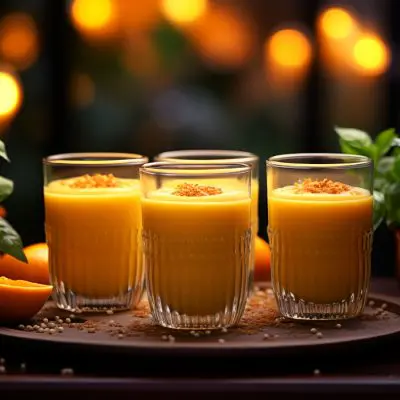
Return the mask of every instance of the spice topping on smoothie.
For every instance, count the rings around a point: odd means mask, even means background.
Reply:
[[[92,175],[86,174],[82,176],[74,179],[60,182],[65,185],[71,188],[81,189],[104,188],[115,188],[119,186],[117,178],[112,174],[96,174]]]
[[[177,196],[196,197],[209,196],[215,195],[222,194],[222,189],[217,187],[197,184],[184,183],[176,186],[176,190],[171,193]]]
[[[341,194],[345,192],[349,192],[352,188],[352,187],[348,185],[338,181],[333,181],[329,179],[317,180],[313,180],[308,178],[300,182],[296,182],[294,186],[294,193],[300,194],[305,193],[328,194]]]

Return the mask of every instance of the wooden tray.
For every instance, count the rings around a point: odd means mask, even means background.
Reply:
[[[51,321],[56,315],[64,320],[63,333],[52,334],[21,330],[16,327],[0,327],[0,339],[4,346],[21,346],[43,352],[43,348],[54,354],[61,351],[68,352],[75,351],[81,355],[86,352],[99,354],[118,355],[125,357],[145,356],[158,358],[197,357],[239,358],[250,356],[262,357],[307,355],[316,354],[335,353],[340,350],[351,351],[380,343],[400,336],[400,299],[371,293],[368,300],[376,304],[367,307],[363,316],[357,319],[335,322],[302,322],[280,321],[271,316],[265,317],[270,320],[264,324],[262,318],[254,325],[215,331],[201,333],[174,331],[152,325],[150,317],[141,315],[147,312],[123,312],[110,315],[75,315],[72,321],[76,326],[64,324],[69,315],[49,303],[42,312],[41,318],[46,317]],[[315,329],[322,334],[311,333]]]

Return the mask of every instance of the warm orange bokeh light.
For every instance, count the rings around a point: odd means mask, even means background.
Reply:
[[[208,4],[207,0],[162,0],[161,6],[161,10],[165,18],[172,23],[181,24],[187,24],[195,21],[203,15],[204,15],[207,9]]]
[[[153,28],[161,18],[160,11],[160,0],[113,0],[113,4],[115,5],[116,9],[118,28],[124,36],[130,36]]]
[[[0,23],[0,54],[1,58],[11,64],[16,68],[22,70],[31,66],[37,60],[39,48],[38,34],[35,22],[29,15],[21,13],[16,13],[6,16]]]
[[[244,65],[248,61],[252,54],[255,46],[255,37],[251,22],[242,14],[230,7],[215,6],[207,10],[207,11],[201,18],[187,28],[186,32],[193,43],[194,47],[200,55],[207,63],[217,67],[226,68],[238,68]]]
[[[115,14],[115,7],[112,0],[73,0],[71,7],[71,15],[72,21],[76,28],[83,33],[93,36],[107,36],[110,32],[114,30]]]
[[[371,34],[361,35],[356,42],[353,49],[353,55],[355,64],[360,73],[367,75],[380,75],[386,71],[390,63],[390,51],[387,46],[379,36]]]
[[[19,108],[21,104],[22,100],[22,89],[20,84],[16,77],[12,74],[4,71],[0,71],[0,119],[7,119],[11,118],[15,115]]]
[[[319,19],[319,26],[322,33],[326,36],[332,39],[343,39],[349,37],[353,32],[356,28],[356,23],[352,15],[345,8],[334,7],[325,10],[321,15]]]
[[[282,68],[297,69],[306,67],[310,62],[312,54],[312,47],[307,37],[300,31],[293,29],[286,29],[275,32],[266,44],[267,57],[274,63]]]

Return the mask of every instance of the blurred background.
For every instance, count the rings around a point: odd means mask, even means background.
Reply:
[[[260,234],[266,237],[265,159],[274,154],[307,151],[339,151],[333,125],[363,129],[375,136],[379,131],[390,127],[399,128],[400,90],[399,36],[400,0],[352,0],[336,2],[324,0],[33,0],[2,0],[0,4],[0,131],[12,162],[2,164],[2,174],[15,181],[15,191],[5,204],[10,222],[19,231],[25,245],[44,240],[42,186],[42,158],[49,154],[86,151],[129,151],[153,157],[159,152],[176,149],[233,149],[250,151],[260,156]],[[383,275],[392,273],[391,261],[381,259],[374,271]],[[380,240],[384,244],[393,237],[384,233]]]

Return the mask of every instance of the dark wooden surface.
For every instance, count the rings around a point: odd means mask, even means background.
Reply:
[[[270,359],[266,357],[245,357],[219,362],[203,359],[200,366],[196,360],[176,358],[175,362],[164,363],[156,357],[142,357],[134,360],[123,358],[110,360],[102,355],[90,354],[77,354],[72,351],[56,352],[47,351],[39,357],[37,353],[11,348],[0,341],[0,357],[5,359],[6,374],[0,375],[0,399],[9,399],[25,398],[33,393],[40,395],[41,399],[52,398],[62,399],[71,397],[104,399],[129,395],[135,398],[166,398],[183,399],[217,398],[228,396],[232,398],[242,398],[252,393],[257,396],[261,394],[296,394],[296,398],[319,399],[332,399],[344,394],[351,394],[353,398],[377,398],[378,394],[385,394],[384,398],[400,398],[400,338],[395,337],[374,348],[349,354],[341,352],[335,355],[311,355],[306,353],[296,357],[286,357]],[[372,291],[400,298],[400,289],[394,279],[381,278],[373,280]],[[73,376],[64,376],[59,372],[64,368],[71,368],[75,371]],[[21,370],[21,364],[25,364],[26,370]]]

